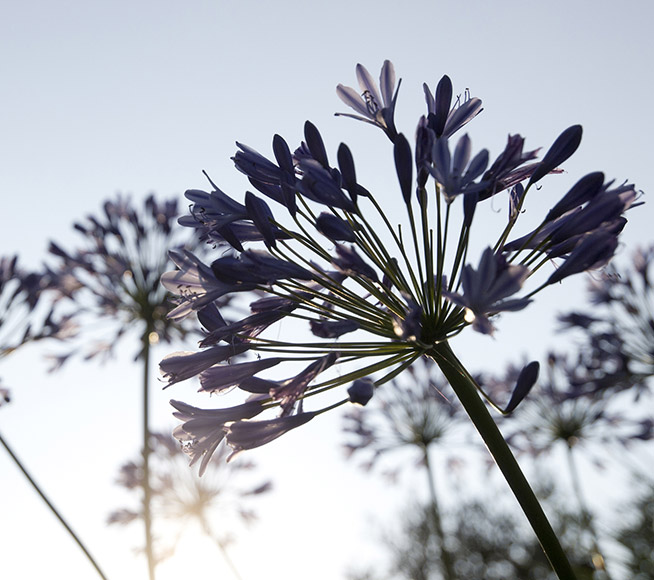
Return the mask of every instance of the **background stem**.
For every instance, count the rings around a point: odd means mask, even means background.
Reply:
[[[142,339],[143,346],[142,355],[144,369],[143,376],[143,480],[143,515],[145,531],[145,548],[148,568],[149,580],[155,580],[155,562],[153,549],[152,530],[151,498],[152,492],[150,482],[150,469],[149,462],[151,451],[149,421],[149,380],[150,352],[150,341],[149,336],[152,328],[148,325]]]
[[[577,499],[583,524],[584,524],[591,536],[593,554],[592,555],[592,562],[596,570],[602,570],[605,580],[612,580],[606,569],[604,558],[599,546],[599,537],[593,521],[592,515],[588,507],[582,492],[579,474],[573,452],[573,446],[568,443],[567,450],[567,454],[568,466],[570,471],[573,489]]]
[[[439,505],[436,492],[434,477],[429,458],[428,446],[423,446],[423,453],[424,462],[427,473],[431,499],[431,513],[436,534],[438,538],[441,558],[443,576],[445,580],[456,580],[456,576],[454,570],[452,557],[445,543],[445,535],[442,524]]]
[[[31,485],[38,494],[77,544],[102,579],[108,580],[97,563],[76,533],[72,529],[35,481],[1,435],[0,436],[0,442]]]

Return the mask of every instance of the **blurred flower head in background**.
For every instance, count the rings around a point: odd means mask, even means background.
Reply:
[[[62,339],[70,338],[77,331],[70,317],[57,314],[51,301],[52,294],[51,290],[56,287],[57,279],[55,275],[45,272],[28,272],[18,266],[18,256],[0,258],[0,359],[10,354],[25,344],[47,338]],[[0,406],[10,401],[10,392],[8,388],[0,387]],[[49,292],[50,296],[45,297]]]
[[[201,531],[214,541],[221,551],[225,550],[239,532],[243,531],[256,520],[256,498],[272,490],[271,481],[257,481],[254,463],[241,461],[227,465],[223,462],[214,462],[209,468],[205,477],[201,479],[188,469],[186,457],[177,441],[169,435],[160,433],[151,433],[150,473],[152,494],[152,511],[154,531],[155,559],[157,564],[173,555],[180,536],[192,525],[197,525]],[[131,493],[139,507],[115,509],[108,517],[108,524],[128,525],[143,518],[143,511],[139,496],[142,492],[143,478],[142,460],[127,461],[120,469],[116,483]],[[217,453],[224,458],[227,450],[223,449]]]
[[[652,416],[642,409],[638,418],[632,412],[628,413],[615,404],[615,400],[600,393],[578,397],[571,393],[572,386],[578,379],[578,364],[566,356],[552,353],[541,378],[517,410],[502,422],[503,430],[507,440],[517,451],[535,456],[552,452],[557,446],[570,449],[584,447],[586,454],[593,455],[593,449],[598,450],[596,462],[600,465],[608,445],[627,447],[639,440],[650,440],[654,435]],[[483,380],[484,388],[492,392],[509,391],[518,371],[514,366],[508,368],[505,378]]]
[[[147,340],[151,344],[159,342],[169,342],[187,335],[191,329],[166,316],[170,308],[169,295],[159,282],[161,275],[170,267],[168,250],[195,247],[199,244],[176,223],[178,215],[176,199],[160,201],[150,194],[140,208],[127,196],[104,202],[102,215],[90,215],[82,222],[75,223],[74,227],[81,236],[81,242],[75,250],[69,252],[54,241],[49,244],[53,263],[48,273],[56,279],[57,306],[73,315],[80,329],[80,341],[72,350],[53,357],[55,366],[60,366],[79,348],[85,358],[90,359],[100,355],[108,357],[125,334],[136,333],[139,341]]]
[[[571,312],[559,317],[565,326],[577,330],[582,338],[581,356],[578,363],[579,376],[571,385],[571,393],[578,396],[589,393],[615,393],[623,391],[633,392],[637,397],[643,395],[652,397],[651,378],[654,374],[654,293],[651,282],[651,267],[654,256],[654,247],[636,249],[629,265],[612,263],[610,267],[591,278],[588,288],[590,301],[593,306],[591,313]]]

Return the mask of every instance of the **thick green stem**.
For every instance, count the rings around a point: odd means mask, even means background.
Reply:
[[[31,476],[22,463],[9,446],[0,434],[0,442],[31,485],[45,503],[50,510],[56,517],[77,544],[102,579],[107,580],[101,569],[84,544],[55,507]]]
[[[445,536],[440,515],[440,510],[436,490],[434,477],[430,462],[428,448],[424,446],[423,451],[424,466],[427,472],[431,499],[431,513],[434,525],[435,531],[438,537],[442,567],[443,576],[445,580],[456,580],[456,576],[454,570],[452,557],[445,544]]]
[[[427,354],[438,364],[481,436],[515,496],[532,527],[553,569],[560,580],[576,580],[573,570],[539,502],[510,449],[478,393],[474,380],[455,356],[447,341],[434,346]]]
[[[153,547],[152,528],[151,499],[152,492],[150,482],[150,467],[149,462],[151,451],[149,421],[149,380],[150,352],[150,327],[148,326],[142,340],[143,346],[142,356],[144,369],[143,376],[143,492],[143,515],[145,531],[145,548],[148,568],[149,580],[154,580],[155,576],[155,563]]]

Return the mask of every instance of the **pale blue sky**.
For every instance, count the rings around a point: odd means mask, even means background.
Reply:
[[[354,66],[361,61],[376,76],[384,58],[392,59],[402,83],[397,114],[399,127],[410,136],[424,108],[421,83],[435,84],[444,73],[449,74],[458,93],[467,87],[484,101],[485,112],[469,127],[474,147],[487,147],[497,155],[510,131],[526,135],[528,147],[548,146],[563,128],[580,122],[585,130],[581,150],[569,161],[559,189],[550,183],[542,190],[542,209],[582,174],[599,169],[619,181],[630,179],[647,192],[653,191],[651,141],[654,132],[651,25],[654,9],[643,1],[520,0],[407,2],[334,0],[328,3],[231,1],[25,1],[4,6],[0,12],[0,76],[3,86],[0,111],[0,248],[3,255],[18,252],[27,264],[35,266],[42,260],[49,239],[72,242],[72,222],[98,209],[104,199],[120,191],[141,198],[153,190],[162,196],[179,195],[187,188],[207,186],[201,172],[205,168],[220,187],[238,197],[247,185],[229,161],[236,139],[267,153],[273,133],[281,133],[292,144],[298,142],[306,118],[319,126],[331,153],[344,140],[352,147],[362,181],[382,197],[398,194],[376,170],[391,157],[383,137],[371,127],[332,115],[345,109],[334,93],[338,82],[355,86]],[[136,578],[145,569],[114,555],[130,548],[129,539],[105,527],[101,518],[120,501],[111,483],[117,465],[138,447],[138,370],[129,364],[131,350],[123,353],[119,367],[75,366],[55,378],[47,375],[36,348],[4,361],[0,374],[14,389],[15,403],[0,412],[0,427],[81,532],[87,529],[89,541],[111,577]],[[367,487],[384,488],[339,462],[339,422],[336,416],[255,454],[277,483],[277,503],[262,509],[263,519],[251,543],[235,548],[247,578],[256,578],[256,565],[270,558],[271,578],[305,579],[307,565],[317,565],[327,579],[337,578],[358,552],[357,533],[366,528],[363,516],[352,522],[349,516],[359,503],[367,514],[382,509],[371,500],[340,499],[349,488],[378,499]],[[8,460],[0,454],[0,492],[25,511],[2,509],[0,570],[12,578],[44,577],[56,559],[53,577],[90,578],[92,572],[23,484]],[[533,340],[535,355],[552,342],[552,313],[566,301],[582,302],[582,281],[529,307],[527,334],[524,316],[507,317],[496,340],[469,336],[460,346],[462,354],[476,361],[483,350],[487,362],[519,358],[527,340]],[[626,246],[654,241],[650,205],[632,212],[624,237]],[[155,426],[171,425],[166,394],[155,394]],[[187,400],[195,387],[179,384],[172,396]],[[307,539],[315,522],[321,522],[320,542]],[[280,518],[289,526],[280,533]]]

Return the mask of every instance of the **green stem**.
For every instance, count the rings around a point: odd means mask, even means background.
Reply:
[[[443,575],[445,580],[456,580],[456,576],[454,570],[452,557],[445,544],[445,534],[442,525],[439,506],[436,491],[434,477],[429,458],[428,448],[425,446],[423,449],[423,457],[425,468],[427,472],[431,499],[431,513],[436,533],[438,537]]]
[[[35,481],[1,435],[0,436],[0,442],[31,485],[77,544],[102,579],[108,580],[97,563],[76,533],[72,529]]]
[[[155,563],[153,547],[152,528],[151,500],[152,492],[150,482],[150,466],[149,462],[151,451],[149,421],[149,385],[150,347],[150,333],[153,329],[148,325],[142,339],[143,348],[142,355],[144,371],[143,376],[143,484],[143,513],[145,532],[145,548],[147,561],[149,580],[154,580],[155,576]]]
[[[454,354],[447,342],[436,344],[427,354],[438,364],[481,436],[515,496],[533,529],[550,564],[560,580],[576,580],[573,570],[540,504],[509,447],[479,395],[474,380]]]

